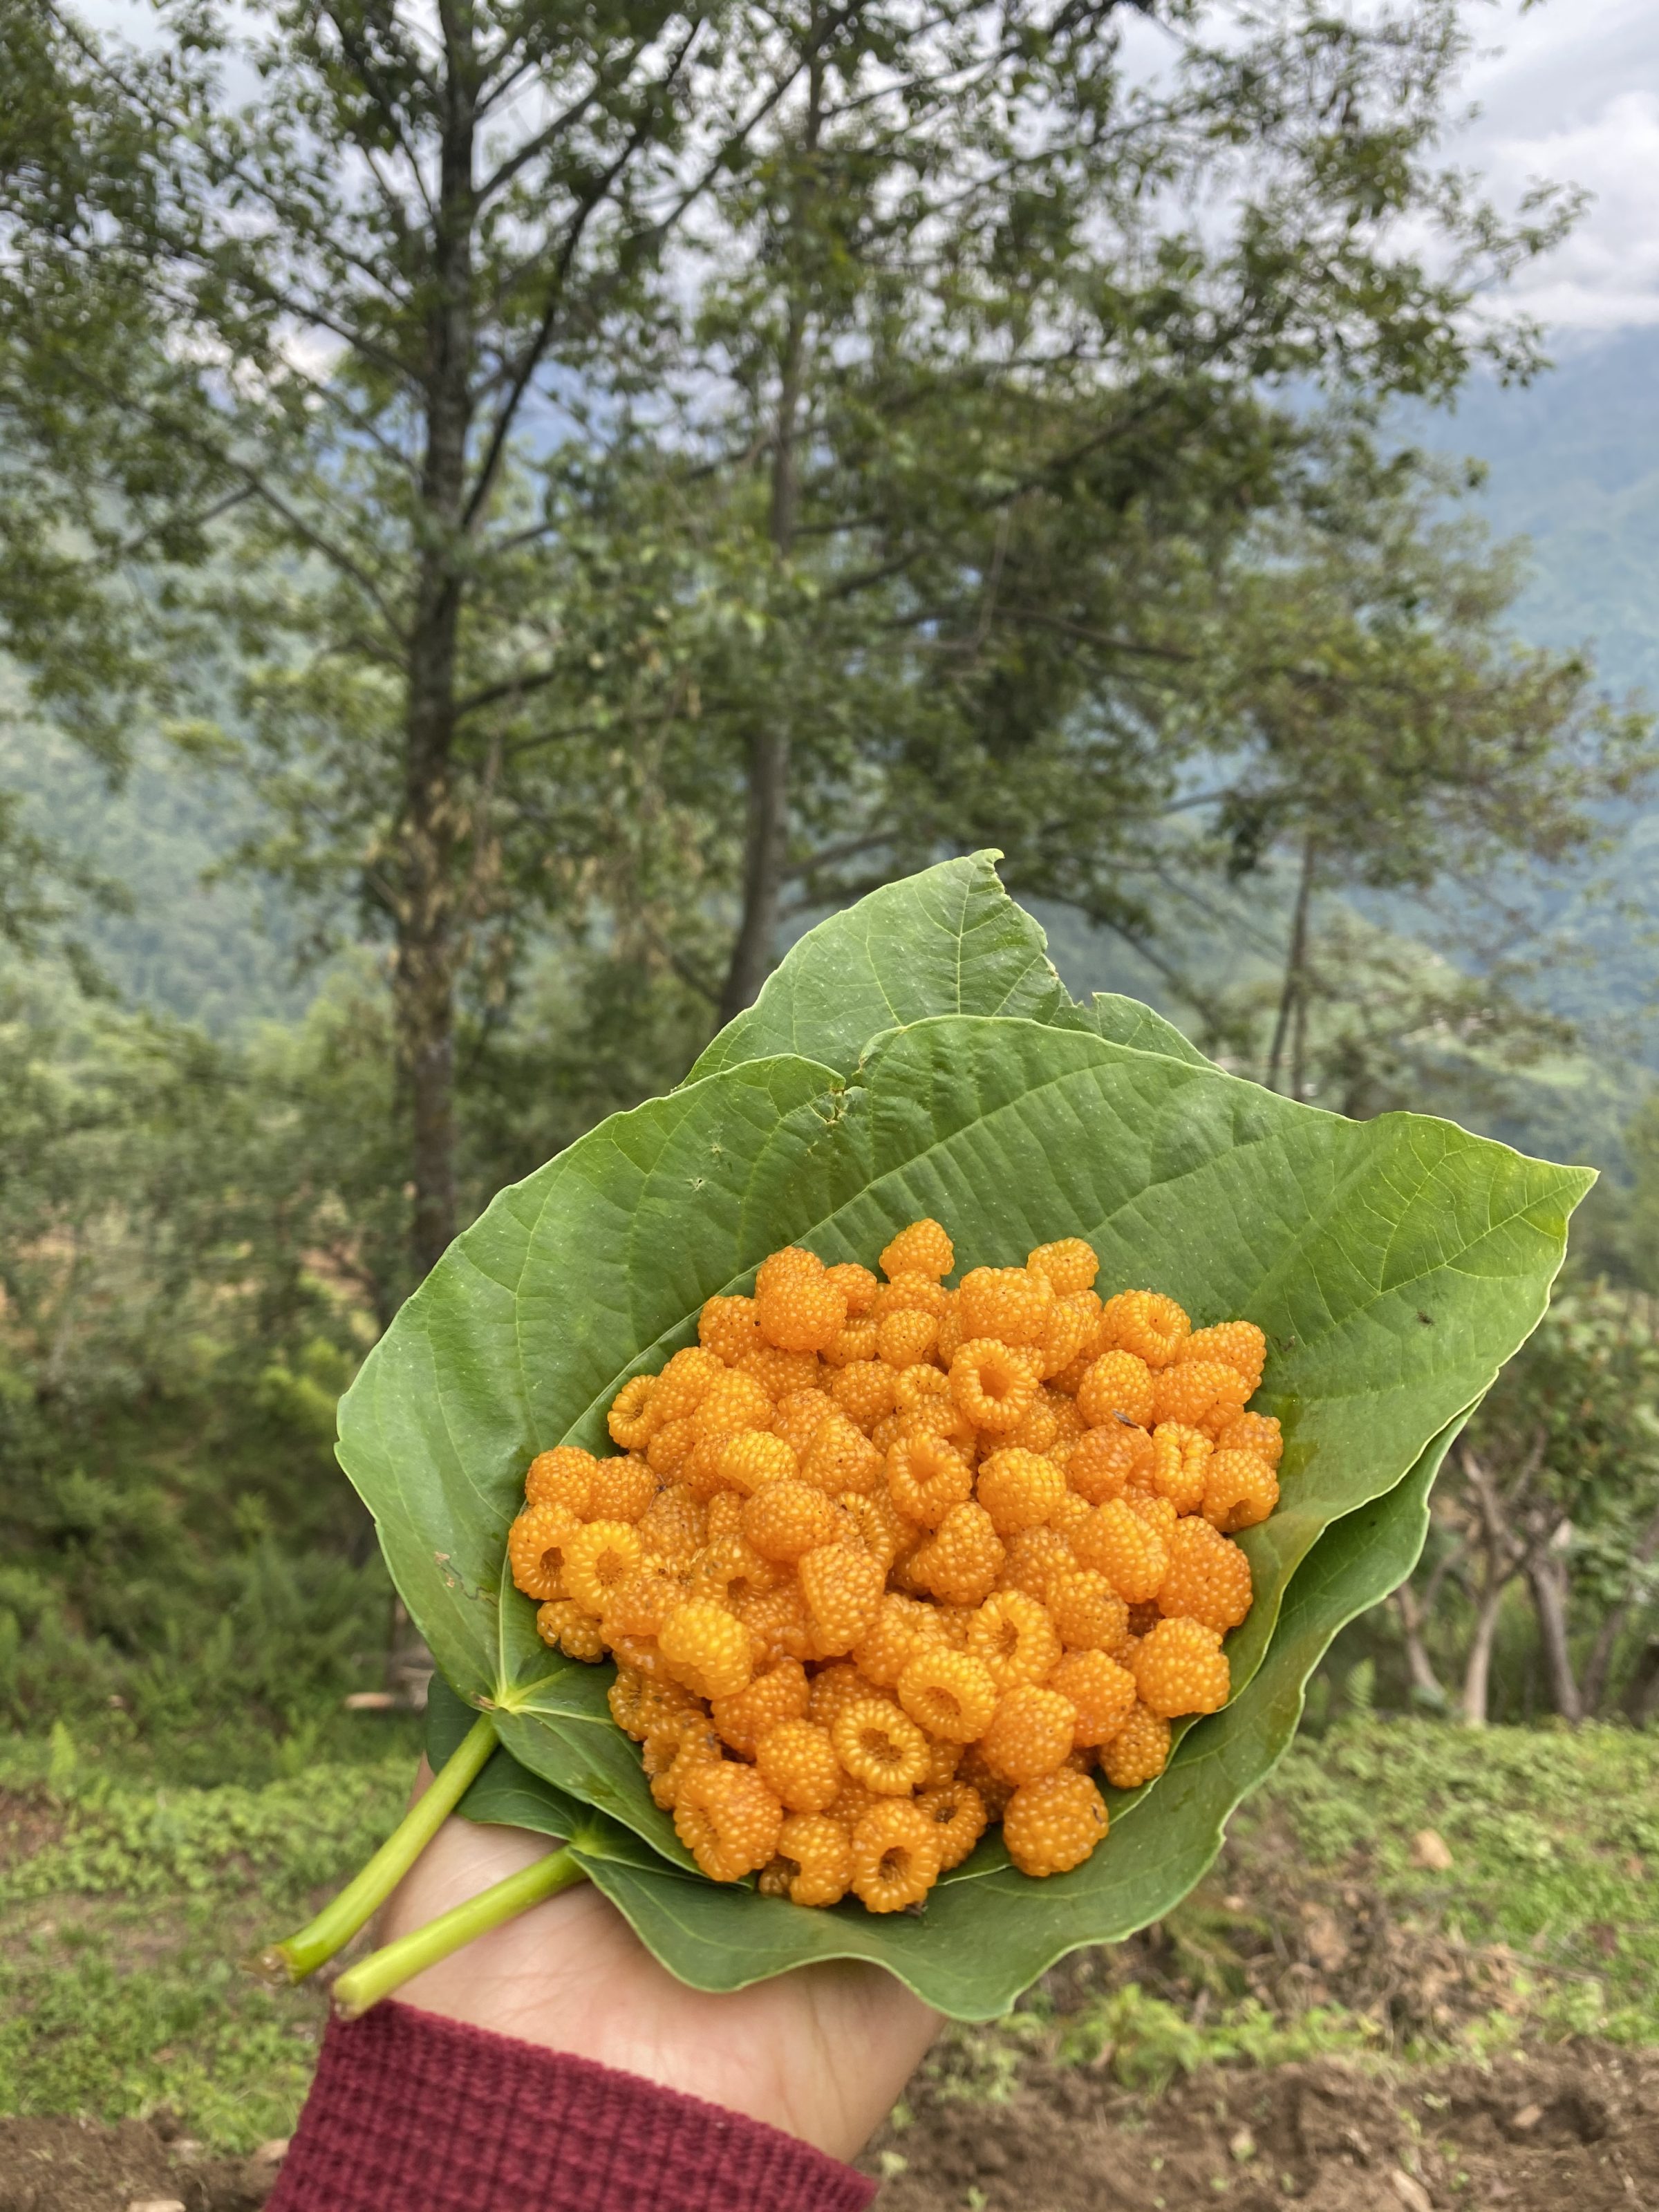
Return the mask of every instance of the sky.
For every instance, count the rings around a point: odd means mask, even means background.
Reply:
[[[1479,48],[1465,82],[1466,96],[1481,112],[1452,137],[1446,150],[1458,163],[1482,173],[1500,205],[1513,205],[1533,181],[1546,179],[1583,185],[1593,197],[1575,232],[1560,249],[1528,270],[1504,296],[1555,331],[1588,336],[1659,321],[1659,0],[1466,0],[1467,21]],[[81,0],[82,12],[93,23],[143,35],[147,9],[135,0]]]
[[[1523,12],[1517,0],[1503,0],[1501,6],[1474,9],[1470,21],[1485,52],[1468,73],[1467,90],[1483,112],[1451,143],[1459,162],[1484,173],[1500,203],[1512,203],[1531,181],[1545,178],[1581,185],[1595,196],[1577,228],[1561,248],[1526,272],[1506,296],[1554,330],[1589,334],[1659,322],[1659,0],[1553,0]]]

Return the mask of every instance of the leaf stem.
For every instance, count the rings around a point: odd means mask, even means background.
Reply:
[[[484,1933],[588,1876],[567,1847],[562,1847],[355,1964],[335,1981],[331,1995],[336,2013],[344,2019],[356,2019],[413,1977]]]
[[[305,1978],[338,1952],[386,1899],[426,1847],[494,1752],[498,1741],[494,1721],[485,1714],[477,1721],[395,1830],[353,1880],[304,1929],[262,1951],[252,1963],[252,1971],[275,1984],[295,1983]]]

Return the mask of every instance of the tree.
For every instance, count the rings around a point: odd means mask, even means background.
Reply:
[[[1507,227],[1434,164],[1433,141],[1464,43],[1455,0],[1413,0],[1352,25],[1291,0],[1249,23],[1183,0],[1144,9],[1172,42],[1171,76],[1140,84],[1120,65],[1114,0],[995,12],[885,0],[836,9],[611,5],[575,18],[545,5],[274,7],[245,39],[222,0],[169,6],[159,49],[96,41],[52,0],[22,0],[0,27],[0,295],[9,323],[0,395],[21,512],[47,483],[73,487],[46,592],[16,586],[14,605],[87,611],[10,629],[56,712],[89,719],[106,694],[74,648],[120,583],[141,615],[106,639],[198,744],[242,759],[269,803],[270,828],[246,856],[393,948],[394,1015],[409,1110],[415,1262],[428,1265],[455,1225],[457,1010],[498,1008],[550,919],[641,932],[657,908],[664,957],[705,981],[711,902],[736,890],[741,916],[715,996],[728,1011],[753,992],[772,953],[786,881],[811,901],[963,840],[1008,846],[1017,881],[1133,920],[1122,870],[1216,734],[1176,712],[1210,652],[1195,607],[1251,518],[1301,495],[1311,440],[1291,386],[1443,396],[1480,343],[1516,369],[1534,358],[1525,331],[1469,328],[1470,297],[1559,228],[1544,201]],[[1200,194],[1231,213],[1216,238],[1173,212]],[[1435,270],[1402,240],[1407,222],[1438,234]],[[252,64],[259,99],[238,106],[227,72]]]
[[[1518,1582],[1530,1598],[1552,1705],[1571,1722],[1607,1710],[1623,1687],[1639,1699],[1644,1689],[1639,1650],[1659,1603],[1659,1341],[1647,1299],[1589,1284],[1559,1296],[1535,1336],[1501,1376],[1448,1463],[1452,1480],[1437,1493],[1436,1545],[1401,1607],[1413,1680],[1432,1695],[1440,1691],[1428,1640],[1444,1628],[1448,1590],[1461,1586],[1470,1612],[1460,1703],[1465,1720],[1478,1726],[1488,1717],[1494,1639],[1504,1601]]]

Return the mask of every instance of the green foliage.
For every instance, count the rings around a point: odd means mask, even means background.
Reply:
[[[678,1972],[725,1987],[814,1955],[876,1955],[953,2012],[995,2011],[1050,1958],[1156,1917],[1202,1872],[1231,1805],[1265,1771],[1296,1724],[1303,1684],[1334,1630],[1407,1571],[1423,1538],[1423,1498],[1449,1437],[1541,1310],[1583,1176],[1525,1162],[1443,1125],[1404,1119],[1362,1127],[1278,1102],[1198,1060],[1108,1041],[1129,1018],[1116,1001],[1073,1007],[1042,959],[1041,932],[1001,895],[983,855],[877,895],[880,927],[855,911],[800,943],[707,1076],[601,1128],[495,1202],[406,1306],[342,1405],[341,1461],[374,1510],[393,1577],[451,1685],[494,1713],[502,1741],[527,1767],[632,1829],[653,1856],[606,1820],[572,1838],[592,1873]],[[564,1439],[600,1445],[605,1407],[623,1380],[693,1337],[702,1302],[745,1281],[768,1250],[803,1240],[832,1258],[868,1257],[905,1219],[930,1210],[949,1220],[964,1261],[1015,1258],[1044,1238],[1080,1233],[1096,1244],[1109,1283],[1157,1277],[1196,1315],[1249,1314],[1267,1330],[1271,1350],[1261,1401],[1285,1421],[1285,1502],[1269,1523],[1247,1535],[1257,1597],[1231,1647],[1237,1700],[1076,1874],[1037,1886],[1012,1873],[994,1840],[942,1884],[924,1922],[875,1929],[857,1911],[818,1915],[678,1876],[688,1859],[603,1704],[607,1674],[547,1654],[504,1565],[505,1534],[532,1453]],[[823,985],[843,942],[877,947],[847,1003]],[[846,1024],[873,1005],[902,1025],[857,1050]],[[821,1060],[772,1055],[776,1036],[859,1066],[849,1085]],[[927,1009],[943,978],[951,1008],[1024,1004],[1047,1020]],[[1000,1922],[995,1954],[963,1939],[995,1899]]]

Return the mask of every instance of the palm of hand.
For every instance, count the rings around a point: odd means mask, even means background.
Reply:
[[[939,2022],[930,2009],[881,1969],[848,1962],[807,1967],[728,1995],[710,1995],[681,1984],[650,1955],[612,1905],[586,1883],[540,1904],[410,1980],[400,1995],[418,2008],[633,2073],[776,2126],[837,2157],[851,2157],[878,2124],[931,2041]],[[405,1934],[545,1854],[544,1838],[451,1818],[384,1909],[377,1937],[382,1943]]]

